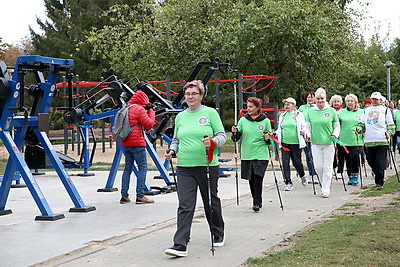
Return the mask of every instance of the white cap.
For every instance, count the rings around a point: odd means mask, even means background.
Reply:
[[[288,98],[287,98],[282,101],[283,103],[287,102],[292,103],[295,105],[296,105],[296,100],[294,98],[290,97]]]
[[[370,98],[373,99],[377,99],[382,100],[382,96],[380,92],[374,92],[372,93]]]

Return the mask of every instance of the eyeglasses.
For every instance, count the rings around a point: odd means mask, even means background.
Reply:
[[[191,93],[185,93],[184,95],[187,97],[194,97],[200,94],[201,93],[195,92]]]

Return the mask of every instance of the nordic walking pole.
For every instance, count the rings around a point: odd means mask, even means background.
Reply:
[[[269,155],[272,169],[274,177],[275,182],[278,195],[280,203],[280,206],[283,212],[283,205],[280,192],[277,179],[276,176],[275,170],[272,157],[271,155],[271,151],[268,147],[269,153]]]
[[[235,175],[236,193],[236,202],[238,206],[239,204],[239,192],[238,173],[238,145],[236,141],[235,144],[235,148],[234,146],[235,152]],[[237,92],[236,81],[234,84],[234,121],[236,127],[238,122],[237,105]]]
[[[177,186],[176,174],[174,168],[172,159],[170,161],[171,169],[175,185],[177,191],[178,184]],[[171,150],[169,149],[165,152],[168,154],[169,154]],[[176,157],[175,153],[172,157],[173,158],[177,158]]]
[[[208,158],[208,149],[205,150],[206,162],[206,167],[207,183],[208,189],[209,205],[209,209],[210,209],[209,213],[210,219],[209,221],[211,230],[210,229],[211,235],[211,250],[213,257],[215,253],[215,251],[213,239],[213,217],[212,202],[211,185],[210,168]],[[205,134],[204,138],[208,138],[207,134],[206,136]]]
[[[347,190],[345,183],[343,173],[343,169],[341,175],[342,180],[343,188],[344,186],[344,191],[348,191]],[[339,163],[338,161],[338,165],[339,167]],[[338,180],[337,177],[336,178],[336,180]],[[334,171],[335,173],[335,168]],[[335,175],[336,176],[336,172]]]
[[[360,186],[362,189],[363,185],[362,171],[361,166],[360,151],[360,147],[358,141],[358,135],[356,132],[356,138],[357,152],[357,156],[358,166],[359,164],[358,169],[360,177]]]
[[[309,157],[311,160],[311,164],[313,168],[315,171],[318,181],[319,185],[322,186],[320,180],[319,176],[317,172],[313,161],[313,157],[311,153],[311,148],[308,144],[309,143],[306,143],[308,148],[308,151]],[[312,177],[313,192],[315,196],[316,194],[316,193],[314,181],[314,177]]]
[[[399,184],[400,182],[399,174],[398,174],[396,165],[393,154],[391,150],[390,145],[391,145],[389,140],[388,139],[389,147],[389,156],[391,159],[393,163],[393,164],[396,174],[398,182]]]
[[[348,191],[347,190],[344,179],[343,174],[344,173],[341,173],[343,188],[344,186],[344,191]]]

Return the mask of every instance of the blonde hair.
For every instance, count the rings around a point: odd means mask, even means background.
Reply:
[[[317,89],[315,93],[315,97],[317,97],[317,95],[321,95],[326,98],[326,92],[324,88],[321,87]]]
[[[339,100],[341,106],[343,103],[343,101],[341,96],[339,95],[335,95],[337,94],[333,95],[330,99],[329,103],[332,107],[334,101],[337,100]]]
[[[347,95],[346,94],[345,101],[346,103],[347,101],[347,99],[351,97],[351,99],[352,97],[357,105],[358,103],[358,97],[355,95],[351,93]]]

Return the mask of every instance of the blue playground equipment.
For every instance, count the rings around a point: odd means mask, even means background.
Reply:
[[[24,143],[41,146],[54,167],[62,183],[75,206],[68,211],[73,212],[87,212],[96,210],[94,206],[86,206],[60,160],[49,140],[46,133],[49,129],[49,109],[56,92],[56,83],[61,71],[69,74],[75,61],[68,59],[62,59],[37,56],[21,56],[17,59],[12,78],[9,77],[6,65],[0,61],[1,72],[0,77],[0,137],[10,156],[8,161],[0,188],[0,215],[13,213],[5,208],[11,185],[16,174],[20,175],[26,184],[41,213],[35,220],[54,221],[65,217],[64,214],[54,214],[21,153]],[[25,91],[24,78],[27,73],[33,73],[37,82],[36,86],[31,86],[28,91],[29,96],[33,97],[33,103],[30,111],[25,105]],[[46,72],[48,74],[47,79],[44,78]],[[11,131],[15,132],[13,137]]]

